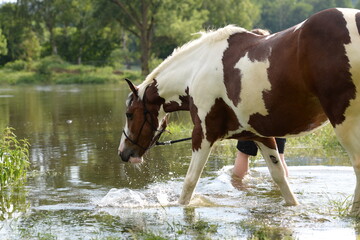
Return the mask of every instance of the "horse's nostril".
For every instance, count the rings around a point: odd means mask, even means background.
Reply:
[[[124,152],[119,151],[118,153],[119,157],[123,160],[121,161],[128,162],[130,157],[130,156],[126,154],[124,154]]]

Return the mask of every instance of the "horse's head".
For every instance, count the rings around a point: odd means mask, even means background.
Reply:
[[[126,102],[126,123],[122,135],[119,148],[118,153],[122,160],[126,162],[130,161],[132,163],[141,163],[143,154],[156,143],[163,131],[165,130],[167,122],[167,118],[165,114],[160,111],[161,103],[159,100],[158,94],[153,91],[148,87],[144,91],[143,96],[139,96],[139,89],[128,80],[126,79],[132,92],[130,94]]]

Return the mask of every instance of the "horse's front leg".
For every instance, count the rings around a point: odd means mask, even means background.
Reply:
[[[207,161],[211,150],[210,143],[205,140],[203,140],[200,149],[194,150],[193,150],[192,154],[192,158],[185,178],[183,187],[181,195],[179,201],[179,203],[185,205],[189,204],[189,203],[191,199],[195,188]]]
[[[287,205],[297,205],[298,203],[292,191],[289,186],[286,176],[285,171],[280,158],[276,145],[275,138],[268,138],[264,139],[262,138],[261,140],[256,142],[267,164],[270,173],[273,179],[280,189],[281,193],[284,198]]]

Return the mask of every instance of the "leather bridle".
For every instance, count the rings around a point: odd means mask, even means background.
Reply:
[[[144,116],[144,120],[141,126],[137,136],[135,139],[136,140],[132,139],[126,134],[125,129],[123,129],[123,133],[126,139],[132,143],[145,151],[156,145],[157,141],[165,130],[165,128],[160,130],[156,128],[154,123],[153,121],[153,117],[148,109],[147,110],[145,99],[146,99],[145,92],[146,94],[146,90],[145,89],[143,99],[142,99],[144,110],[143,114]],[[146,123],[148,123],[151,127],[152,130],[156,133],[150,143],[149,147],[145,147],[141,146],[138,142],[141,134]],[[149,121],[147,115],[150,115],[150,120],[152,121]]]

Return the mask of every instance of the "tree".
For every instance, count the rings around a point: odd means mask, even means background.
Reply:
[[[190,33],[199,31],[206,20],[207,14],[207,10],[201,10],[201,0],[186,0],[181,2],[173,0],[105,0],[114,4],[117,8],[116,11],[104,10],[104,4],[98,5],[107,13],[111,12],[113,18],[127,31],[134,35],[139,40],[140,52],[140,58],[142,74],[145,75],[149,73],[149,62],[153,45],[153,41],[155,36],[159,37],[164,36],[168,39],[178,43],[186,41],[190,39]]]
[[[27,61],[31,61],[36,60],[40,57],[41,49],[40,43],[38,38],[35,32],[29,29],[28,30],[24,32],[24,37],[22,38],[23,40],[20,45],[21,49],[22,49],[22,53],[20,57],[22,59]]]
[[[156,16],[156,27],[154,32],[156,37],[166,37],[170,40],[177,45],[183,44],[188,41],[192,38],[194,38],[193,34],[198,32],[203,29],[204,25],[208,18],[209,12],[202,7],[202,0],[191,0],[181,1],[167,0],[163,0],[163,4],[162,4],[158,13]]]
[[[123,0],[125,1],[117,0],[106,0],[113,3],[120,10],[118,15],[114,17],[116,18],[123,27],[137,37],[140,41],[140,50],[141,54],[140,58],[141,64],[141,70],[143,75],[147,75],[149,72],[149,65],[150,53],[152,38],[153,30],[155,22],[155,16],[158,11],[162,1],[160,0]]]
[[[16,4],[12,3],[2,4],[0,10],[0,27],[2,35],[0,42],[2,42],[2,55],[0,59],[0,64],[4,64],[9,61],[13,61],[17,59],[21,54],[20,44],[21,44],[24,29],[27,27],[18,14],[18,10]],[[4,46],[4,41],[6,38],[6,46],[7,52],[5,52]]]
[[[2,33],[1,28],[0,31],[0,55],[6,55],[8,52],[7,46],[7,42],[6,38]]]
[[[210,27],[216,27],[214,28],[222,27],[229,24],[234,24],[247,29],[251,29],[260,19],[260,4],[254,3],[254,1],[248,0],[230,0],[226,1],[220,0],[203,0],[203,7],[208,10],[210,14],[206,25]]]
[[[84,52],[86,42],[90,40],[92,36],[90,26],[93,20],[94,20],[93,15],[93,9],[92,0],[83,0],[79,1],[73,0],[72,3],[72,7],[69,9],[74,9],[73,14],[69,16],[73,17],[73,24],[76,30],[73,36],[73,44],[76,45],[77,51],[77,63],[82,65],[82,59]]]
[[[314,13],[325,9],[337,7],[352,7],[352,3],[351,0],[305,0],[305,1],[313,6],[313,11]]]
[[[51,55],[58,55],[58,44],[56,41],[56,28],[62,24],[65,30],[67,26],[72,24],[76,20],[75,13],[73,6],[75,0],[18,0],[18,5],[22,10],[22,14],[26,16],[27,21],[35,20],[39,25],[38,32],[44,25],[49,35],[49,40],[51,48]]]
[[[261,16],[262,20],[263,27],[267,29],[269,29],[273,32],[277,32],[289,27],[293,25],[288,21],[293,17],[292,12],[293,7],[296,3],[295,0],[275,0],[273,1],[264,1],[263,8],[262,6],[263,11]]]
[[[156,60],[158,58],[163,59],[173,52],[174,48],[194,38],[198,37],[196,33],[202,30],[208,18],[209,14],[208,10],[202,6],[202,0],[188,0],[179,2],[172,0],[164,0],[164,1],[156,17],[156,25],[154,31],[154,40],[152,46],[152,60]]]

